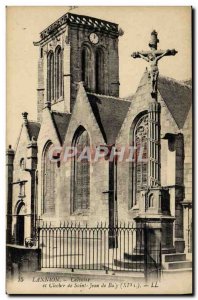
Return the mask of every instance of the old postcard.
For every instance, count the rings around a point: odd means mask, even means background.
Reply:
[[[7,7],[7,180],[7,226],[6,230],[7,278],[6,293],[12,294],[192,294],[193,284],[192,167],[192,7],[76,7]]]

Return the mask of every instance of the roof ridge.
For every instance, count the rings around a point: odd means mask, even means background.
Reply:
[[[188,78],[190,79],[181,80],[182,83],[187,86],[191,88],[192,90],[192,78]],[[185,83],[187,82],[191,82],[191,84]]]
[[[28,118],[28,123],[32,123],[41,124],[40,122],[33,120],[29,120]]]
[[[67,115],[71,115],[71,113],[63,112],[58,111],[54,110],[51,110],[52,113],[63,114]]]
[[[183,81],[177,80],[174,78],[168,76],[160,75],[159,78],[166,79],[168,81],[174,82],[180,84],[182,86],[188,87],[192,89],[193,88],[189,85],[184,83]],[[191,80],[190,78],[189,80]]]
[[[105,97],[106,98],[115,99],[128,102],[132,102],[130,101],[125,98],[118,97],[114,96],[107,95],[94,93],[88,92],[87,93],[87,94],[97,96]]]

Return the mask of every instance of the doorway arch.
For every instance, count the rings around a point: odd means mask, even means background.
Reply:
[[[25,203],[21,200],[19,200],[16,205],[15,209],[16,219],[16,223],[15,234],[16,244],[20,245],[24,245],[25,231]]]

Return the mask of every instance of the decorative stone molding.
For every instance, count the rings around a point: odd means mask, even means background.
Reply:
[[[121,34],[119,34],[118,26],[117,24],[110,22],[87,16],[71,14],[72,13],[67,13],[53,23],[40,33],[41,40],[42,40],[57,33],[58,29],[59,28],[63,25],[65,24],[81,26],[89,28],[93,28],[93,32],[95,30],[105,32],[109,34],[111,34],[117,37]]]

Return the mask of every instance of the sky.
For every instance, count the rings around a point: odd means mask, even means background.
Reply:
[[[141,77],[146,67],[146,62],[140,59],[132,59],[131,53],[135,51],[149,50],[148,43],[150,39],[150,33],[154,28],[158,33],[158,37],[160,41],[157,48],[166,50],[175,48],[179,53],[173,57],[164,57],[159,63],[160,74],[180,80],[186,80],[191,78],[191,7],[131,7],[78,7],[69,12],[100,18],[119,24],[124,32],[123,36],[119,37],[119,55],[120,97],[124,97],[133,94],[136,90]],[[6,144],[15,147],[20,130],[22,119],[21,113],[25,111],[29,113],[28,118],[36,121],[37,90],[37,66],[39,51],[38,47],[33,46],[33,41],[39,41],[39,33],[57,19],[69,11],[70,7],[21,7],[7,7],[7,35],[6,47],[7,51],[6,58],[7,72],[6,76],[7,80],[7,84],[6,88],[7,94],[7,139]]]

